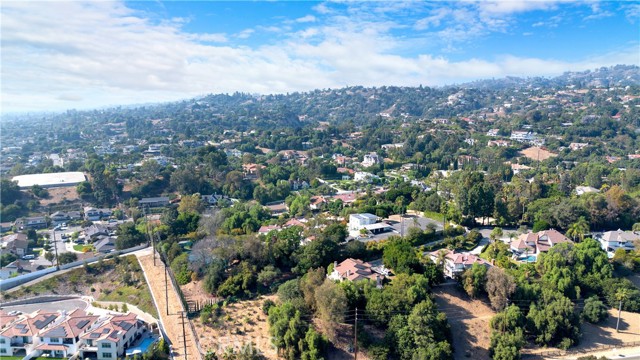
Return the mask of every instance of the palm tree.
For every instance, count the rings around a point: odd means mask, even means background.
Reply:
[[[574,242],[579,237],[580,241],[584,240],[584,235],[588,233],[590,229],[589,224],[584,217],[580,217],[576,222],[570,225],[566,235],[571,236]]]

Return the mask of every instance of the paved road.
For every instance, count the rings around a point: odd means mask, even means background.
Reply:
[[[20,311],[24,313],[31,313],[39,309],[43,311],[50,312],[54,312],[59,310],[70,311],[77,308],[86,309],[89,305],[86,301],[79,299],[75,299],[71,300],[65,300],[53,302],[46,302],[31,304],[20,305],[3,307],[3,310],[7,312],[16,311]]]

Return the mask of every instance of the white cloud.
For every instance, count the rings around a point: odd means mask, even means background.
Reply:
[[[557,4],[562,1],[552,0],[498,0],[496,1],[478,1],[477,4],[481,11],[488,14],[508,14],[525,12],[535,10],[548,10],[555,9]]]
[[[277,93],[354,85],[374,86],[391,85],[438,85],[487,77],[542,75],[554,75],[569,70],[578,70],[622,63],[637,63],[637,43],[618,53],[574,62],[503,55],[492,61],[477,59],[455,61],[425,53],[414,57],[396,55],[399,46],[410,46],[389,33],[402,26],[390,20],[367,21],[366,15],[360,17],[333,16],[328,22],[299,30],[273,41],[272,45],[252,47],[235,45],[228,39],[249,38],[256,30],[246,29],[233,35],[184,33],[181,21],[153,22],[121,3],[103,2],[80,3],[76,2],[4,2],[2,8],[2,111],[47,110],[175,100],[210,93],[242,91],[254,93]],[[447,16],[460,23],[469,22],[468,26],[448,27],[438,34],[454,42],[487,30],[485,24],[501,27],[501,21],[478,23],[473,12],[467,8],[451,10]]]
[[[299,23],[305,23],[314,22],[317,20],[315,16],[311,15],[306,15],[306,16],[298,18],[295,21]]]

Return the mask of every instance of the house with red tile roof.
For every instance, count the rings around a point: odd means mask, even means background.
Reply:
[[[567,242],[572,243],[572,241],[555,229],[551,229],[533,233],[521,234],[518,239],[512,242],[510,246],[512,252],[518,255],[525,254],[537,255],[541,253],[546,252],[552,247],[558,244]]]
[[[369,263],[358,259],[349,258],[338,264],[334,261],[334,269],[327,277],[330,279],[338,281],[357,281],[369,279],[370,280],[375,281],[378,287],[382,287],[382,280],[389,275],[389,271],[384,266],[380,267],[374,267]]]
[[[451,278],[455,278],[462,274],[466,270],[470,268],[475,264],[483,265],[487,267],[493,266],[489,262],[473,254],[465,252],[457,253],[448,249],[442,249],[429,253],[429,256],[434,263],[438,264],[440,261],[444,261],[443,266],[443,271],[445,276]]]

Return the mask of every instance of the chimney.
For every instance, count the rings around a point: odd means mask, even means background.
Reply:
[[[338,265],[336,260],[335,262],[334,260],[333,266],[334,264],[334,269],[336,269]]]
[[[351,274],[351,270],[349,269],[347,269],[346,273],[346,277],[349,277]]]
[[[382,286],[381,279],[379,275],[376,275],[376,286],[377,288],[381,288]]]

